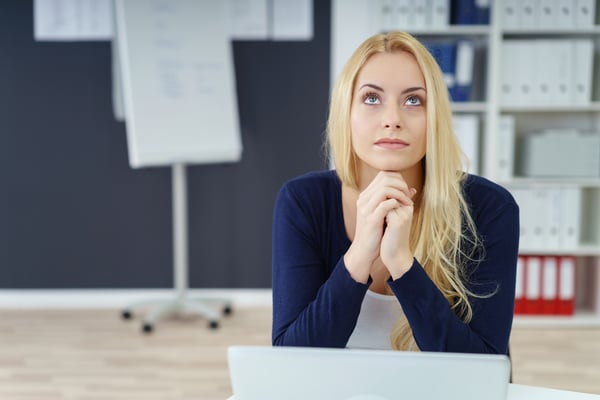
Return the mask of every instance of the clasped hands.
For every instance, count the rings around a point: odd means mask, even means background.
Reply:
[[[409,270],[413,262],[413,255],[409,246],[410,233],[414,209],[413,199],[417,190],[409,187],[399,172],[381,171],[358,197],[356,205],[356,224],[354,238],[350,247],[344,257],[345,264],[352,277],[358,282],[366,283],[368,279],[375,261],[379,258],[393,279],[397,279]]]

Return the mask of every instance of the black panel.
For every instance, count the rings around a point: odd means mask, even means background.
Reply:
[[[171,173],[169,168],[132,169],[128,166],[125,126],[113,119],[110,46],[108,42],[35,42],[33,38],[32,3],[14,0],[0,3],[0,288],[160,288],[172,286]],[[270,287],[271,239],[271,215],[276,192],[285,180],[307,171],[326,167],[321,149],[327,111],[329,80],[330,2],[315,1],[315,38],[307,42],[233,42],[244,152],[241,163],[189,166],[188,171],[190,287],[247,288]]]

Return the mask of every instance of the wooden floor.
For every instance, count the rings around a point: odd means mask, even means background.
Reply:
[[[270,345],[271,309],[237,309],[232,316],[224,319],[218,331],[207,330],[206,321],[190,317],[161,321],[152,334],[141,334],[139,320],[121,321],[118,310],[0,310],[0,399],[23,400],[43,399],[112,400],[118,399],[177,400],[225,400],[231,393],[226,358],[227,346],[237,344]],[[547,329],[515,328],[511,342],[514,382],[519,383],[600,394],[600,329]]]

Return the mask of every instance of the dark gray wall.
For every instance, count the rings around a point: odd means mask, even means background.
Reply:
[[[115,121],[112,112],[110,46],[108,42],[34,42],[32,2],[13,0],[0,2],[0,288],[172,288],[171,172],[169,168],[132,169],[128,166],[125,125]],[[315,1],[314,40],[307,42],[233,42],[242,137],[244,149],[241,163],[189,166],[188,171],[190,287],[247,288],[268,288],[271,283],[271,223],[273,203],[278,189],[284,181],[303,172],[326,167],[321,147],[327,112],[329,80],[330,1]]]

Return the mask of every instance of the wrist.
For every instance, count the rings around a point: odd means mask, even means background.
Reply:
[[[400,278],[407,272],[410,270],[414,263],[414,258],[411,254],[410,257],[400,260],[390,267],[388,267],[392,280],[396,280]]]
[[[360,283],[367,283],[370,275],[370,267],[373,261],[368,261],[365,257],[361,257],[354,251],[351,246],[343,257],[345,266],[352,278],[356,281]]]

